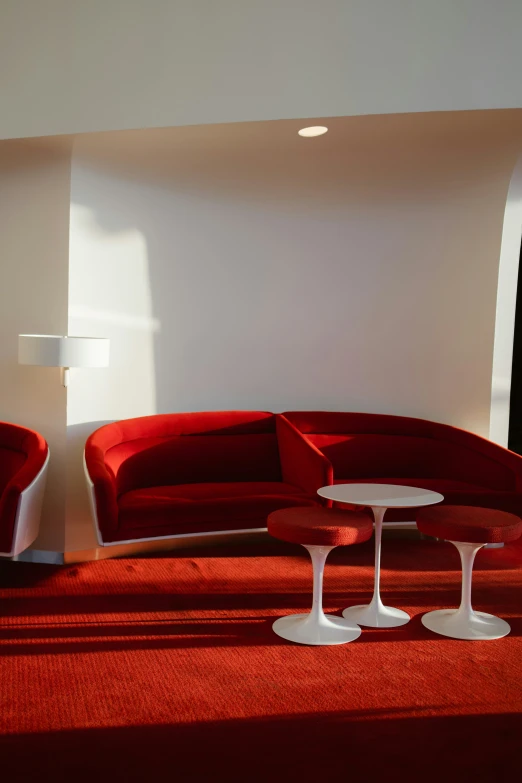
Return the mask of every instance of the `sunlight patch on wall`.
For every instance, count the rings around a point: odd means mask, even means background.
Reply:
[[[98,321],[105,324],[111,323],[125,328],[155,333],[160,332],[160,324],[158,319],[145,316],[133,316],[115,311],[97,309],[80,305],[70,307],[69,313],[70,317],[90,321]]]
[[[111,341],[110,367],[105,370],[72,370],[68,398],[67,425],[151,414],[156,412],[156,400],[153,335],[160,330],[160,323],[153,317],[146,241],[142,233],[135,229],[108,231],[101,227],[92,209],[73,203],[71,207],[70,226],[69,334],[109,337]]]

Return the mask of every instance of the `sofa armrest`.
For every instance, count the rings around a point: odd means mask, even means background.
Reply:
[[[0,494],[0,519],[2,523],[2,529],[0,533],[0,552],[5,555],[16,555],[32,543],[37,536],[40,522],[40,515],[49,455],[48,445],[41,435],[36,437],[27,447],[27,456],[23,464],[10,479]]]
[[[333,484],[333,467],[327,457],[323,454],[311,443],[305,437],[295,426],[282,415],[278,415],[276,421],[276,429],[283,481],[298,487],[310,495],[315,496],[320,487]],[[328,501],[326,505],[332,505]]]
[[[101,449],[87,445],[84,454],[84,464],[93,515],[97,530],[100,543],[107,539],[104,534],[117,531],[118,525],[118,514],[117,491],[115,478],[105,463]]]
[[[522,456],[482,436],[448,425],[437,424],[437,428],[444,434],[444,438],[449,441],[465,447],[480,454],[492,462],[503,466],[512,478],[512,485],[508,491],[522,492]],[[437,437],[437,430],[433,436]],[[498,489],[492,485],[492,489]]]
[[[522,458],[519,454],[507,449],[503,449],[504,454],[500,455],[505,459],[505,464],[509,467],[513,474],[514,478],[515,492],[522,493]]]

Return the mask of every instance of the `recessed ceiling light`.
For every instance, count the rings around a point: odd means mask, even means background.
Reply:
[[[310,126],[302,129],[298,131],[298,134],[303,137],[314,137],[319,136],[325,134],[328,130],[328,128],[324,126]]]

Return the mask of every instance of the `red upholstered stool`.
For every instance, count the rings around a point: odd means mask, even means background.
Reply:
[[[292,543],[298,543],[304,546],[310,554],[313,568],[313,604],[310,614],[296,614],[278,619],[273,625],[273,630],[281,637],[294,642],[313,645],[329,645],[346,643],[355,640],[361,633],[360,627],[351,621],[331,615],[325,615],[322,608],[323,575],[326,559],[331,550],[338,546],[361,543],[369,539],[373,532],[373,522],[366,513],[327,509],[320,507],[301,507],[278,510],[268,516],[268,531],[273,537]]]
[[[471,589],[473,564],[476,553],[487,543],[506,543],[517,539],[522,533],[522,520],[515,515],[493,509],[463,506],[440,506],[421,509],[417,514],[417,527],[422,533],[452,542],[459,551],[462,564],[462,590],[461,603],[458,609],[433,611],[423,615],[422,622],[425,626],[436,633],[454,638],[469,640],[484,640],[501,638],[510,632],[510,625],[503,620],[490,614],[473,611],[471,603]]]

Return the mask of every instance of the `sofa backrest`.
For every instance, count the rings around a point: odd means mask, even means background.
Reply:
[[[332,462],[335,479],[403,478],[410,479],[432,478],[457,480],[500,491],[514,490],[516,486],[515,474],[509,466],[495,458],[495,454],[507,451],[477,436],[447,425],[411,418],[373,414],[318,412],[293,412],[284,414]]]
[[[258,481],[281,481],[281,474],[274,413],[234,411],[160,415],[119,422],[104,427],[90,437],[87,448],[102,444],[104,462],[115,477],[118,495],[133,489],[191,483]]]

